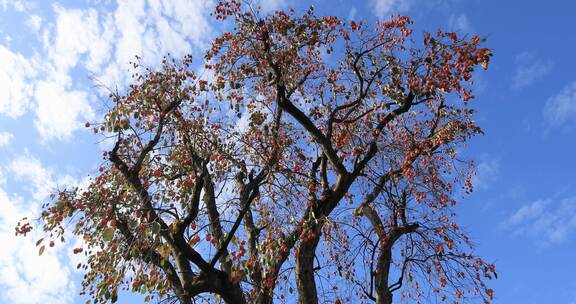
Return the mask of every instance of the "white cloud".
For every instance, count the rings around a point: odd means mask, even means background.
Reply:
[[[270,13],[284,8],[288,6],[288,1],[286,0],[259,0],[259,4],[263,13]]]
[[[30,107],[31,101],[30,99],[33,93],[33,86],[31,83],[36,74],[34,64],[19,53],[15,53],[0,44],[0,115],[6,115],[13,118],[21,116]]]
[[[0,116],[18,118],[29,112],[34,115],[34,123],[43,140],[55,140],[70,139],[86,120],[95,116],[91,101],[97,99],[86,84],[88,74],[112,87],[118,86],[121,90],[130,78],[129,63],[138,53],[146,66],[158,66],[163,55],[169,52],[175,57],[194,52],[196,47],[203,50],[211,39],[213,34],[208,15],[214,1],[190,0],[159,0],[106,2],[94,0],[87,3],[94,8],[70,9],[58,4],[51,6],[54,16],[49,16],[49,12],[42,12],[41,16],[30,14],[22,17],[27,27],[34,33],[26,43],[31,46],[29,50],[32,55],[25,56],[7,46],[0,45]],[[75,183],[71,176],[61,176],[44,167],[39,160],[26,153],[0,169],[0,241],[4,246],[0,253],[0,302],[15,303],[72,303],[77,290],[72,281],[73,267],[66,246],[61,248],[49,248],[40,258],[35,243],[39,236],[37,230],[32,232],[33,236],[25,238],[14,238],[14,229],[17,220],[25,216],[37,216],[40,211],[40,206],[55,187]],[[24,11],[32,7],[27,1],[13,0],[0,0],[0,9]],[[10,133],[0,132],[0,147],[9,144],[12,137]],[[7,186],[20,185],[24,191],[17,194]],[[113,11],[105,11],[103,7],[112,7]],[[35,46],[39,42],[42,48]]]
[[[0,285],[2,289],[1,298],[5,298],[10,303],[71,303],[74,295],[74,285],[71,279],[69,269],[59,256],[60,250],[48,249],[42,256],[38,256],[38,248],[34,245],[39,236],[36,232],[25,238],[14,236],[14,229],[17,220],[38,210],[26,207],[25,201],[17,197],[10,196],[0,188],[0,241],[3,245],[3,250],[0,251]]]
[[[71,273],[72,266],[66,261],[64,252],[70,248],[62,247],[47,248],[42,256],[38,256],[38,247],[34,244],[41,237],[39,231],[34,230],[26,237],[15,237],[14,230],[18,221],[25,216],[39,215],[41,201],[45,199],[50,187],[56,184],[53,173],[42,167],[40,161],[26,154],[13,161],[8,167],[11,176],[22,182],[30,185],[29,190],[32,194],[29,199],[14,194],[10,194],[5,191],[5,178],[0,178],[0,243],[4,245],[0,253],[0,287],[2,291],[0,299],[10,303],[23,304],[48,303],[72,303],[76,288],[72,280]],[[4,175],[0,170],[0,176]]]
[[[472,182],[475,188],[479,190],[486,190],[490,185],[496,181],[500,168],[500,160],[496,158],[494,159],[487,159],[480,162],[476,167],[476,173],[472,179]]]
[[[32,6],[31,2],[24,0],[0,0],[0,5],[4,11],[10,8],[11,8],[19,12],[23,12],[31,8]]]
[[[12,175],[11,176],[17,181],[26,182],[21,184],[23,184],[36,200],[40,200],[50,194],[50,190],[54,188],[54,183],[52,179],[52,173],[43,167],[38,159],[32,157],[25,153],[27,155],[16,158],[9,164],[8,168]]]
[[[355,20],[356,17],[358,12],[356,7],[355,6],[351,7],[351,8],[347,17],[347,20]]]
[[[448,21],[448,25],[449,29],[455,31],[460,32],[463,34],[468,33],[472,33],[473,29],[468,19],[467,15],[463,14],[453,14],[449,17]]]
[[[502,227],[511,231],[514,236],[524,236],[534,239],[538,245],[543,246],[560,243],[567,240],[569,236],[576,228],[576,197],[570,197],[559,200],[553,199],[538,200],[523,206],[510,216],[502,225]]]
[[[114,39],[115,50],[112,63],[103,68],[103,73],[99,73],[94,76],[100,80],[108,87],[112,88],[116,85],[125,85],[129,79],[129,62],[134,60],[134,55],[141,55],[144,65],[157,65],[168,52],[175,58],[193,52],[195,47],[202,49],[207,46],[212,34],[212,30],[207,18],[212,6],[212,1],[190,0],[149,0],[147,6],[145,1],[139,1],[120,2],[115,12],[109,16],[114,28]]]
[[[190,0],[162,0],[163,8],[162,14],[165,16],[170,16],[172,20],[171,25],[173,27],[174,31],[187,38],[191,39],[193,44],[197,46],[202,46],[207,44],[211,37],[212,31],[207,18],[212,6],[212,1]]]
[[[383,18],[388,18],[393,14],[407,11],[411,8],[414,3],[414,0],[372,0],[371,3],[372,6],[375,11],[376,16]]]
[[[36,15],[30,15],[27,19],[26,21],[26,25],[34,32],[38,32],[40,29],[42,25],[42,19],[40,16]]]
[[[9,144],[13,137],[13,134],[8,132],[2,131],[0,131],[0,148],[3,147],[7,146]]]
[[[367,1],[373,14],[378,17],[383,19],[387,19],[392,16],[398,14],[404,14],[412,9],[417,8],[419,11],[432,10],[446,14],[451,11],[452,3],[457,0],[371,0]]]
[[[114,11],[104,11],[100,8],[69,9],[57,4],[53,6],[55,23],[45,23],[38,15],[31,15],[25,23],[34,31],[41,32],[39,38],[43,45],[43,51],[27,58],[0,45],[0,115],[18,117],[33,109],[36,115],[35,124],[44,141],[54,139],[69,139],[75,130],[80,128],[84,120],[94,116],[89,97],[99,92],[89,92],[84,84],[88,81],[87,73],[108,89],[123,88],[129,83],[131,74],[129,62],[134,60],[134,55],[140,55],[145,66],[157,66],[165,54],[169,53],[176,58],[194,52],[194,47],[204,48],[211,38],[212,30],[208,20],[213,1],[191,0],[136,0],[132,1],[119,1]],[[26,8],[28,2],[20,1],[13,2],[2,1],[3,7]]]
[[[516,70],[512,80],[512,89],[520,89],[528,86],[542,79],[551,72],[553,65],[551,61],[537,58],[536,54],[529,52],[523,52],[516,57]]]
[[[51,61],[53,70],[66,74],[69,72],[70,68],[75,67],[79,62],[81,56],[88,55],[87,65],[98,65],[102,63],[104,54],[109,52],[108,48],[101,49],[101,27],[98,12],[93,9],[67,9],[57,5],[54,8],[56,15],[55,31],[51,33],[50,38],[46,41],[44,46]]]
[[[558,94],[551,97],[546,101],[543,111],[543,114],[545,122],[549,127],[559,127],[564,126],[569,128],[576,123],[576,82],[572,82],[572,83],[563,88]]]
[[[35,96],[37,103],[35,111],[36,115],[35,125],[43,140],[58,139],[69,139],[74,131],[83,127],[84,123],[94,117],[94,113],[88,102],[87,92],[76,90],[69,90],[67,86],[55,81],[43,81],[36,84]]]
[[[530,221],[536,219],[541,215],[545,207],[551,202],[548,200],[539,200],[527,205],[523,206],[519,209],[507,220],[507,224],[511,226],[518,225],[526,221]]]
[[[7,35],[3,35],[4,44],[7,46],[9,46],[12,40],[12,37],[11,36],[6,34]]]

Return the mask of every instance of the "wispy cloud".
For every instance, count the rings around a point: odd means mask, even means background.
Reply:
[[[66,139],[70,138],[73,132],[81,127],[82,123],[94,117],[94,113],[88,102],[88,93],[84,91],[71,89],[69,85],[55,81],[42,81],[36,84],[35,96],[36,100],[36,107],[35,111],[36,115],[35,124],[39,133],[44,140],[57,139]]]
[[[548,127],[560,127],[571,128],[575,126],[576,122],[576,81],[575,81],[565,87],[557,94],[549,98],[546,102],[543,111],[543,115],[545,123]]]
[[[31,30],[37,32],[38,43],[44,47],[27,57],[0,44],[0,115],[19,117],[28,111],[35,113],[35,125],[43,140],[66,140],[87,121],[94,117],[92,100],[96,99],[90,85],[86,85],[87,79],[77,78],[77,72],[91,75],[108,88],[124,87],[130,80],[129,62],[137,55],[141,56],[144,65],[155,66],[159,64],[163,56],[169,53],[176,57],[191,53],[197,47],[202,48],[210,41],[212,31],[209,22],[212,1],[192,0],[167,0],[153,1],[136,0],[118,2],[113,11],[108,11],[95,2],[94,7],[69,9],[57,4],[53,5],[54,22],[47,22],[32,13],[26,23]],[[2,8],[25,9],[29,6],[26,1],[0,1]]]
[[[14,159],[7,167],[0,169],[0,241],[3,247],[0,251],[0,287],[2,291],[0,295],[0,302],[23,304],[46,303],[72,303],[74,296],[77,292],[73,281],[72,272],[73,267],[62,253],[71,250],[67,246],[62,246],[47,248],[42,256],[38,256],[38,248],[35,244],[40,236],[39,231],[33,230],[28,237],[14,237],[14,231],[17,221],[23,217],[38,214],[41,203],[46,197],[54,185],[73,180],[68,176],[58,177],[51,170],[44,168],[41,162],[27,154]],[[12,178],[29,186],[26,191],[18,195],[6,191],[6,178],[2,177],[8,174]]]
[[[451,10],[453,4],[457,0],[371,0],[366,3],[368,3],[372,13],[379,18],[386,19],[397,14],[403,14],[416,9],[419,11],[428,10],[442,11],[444,15]]]
[[[503,228],[511,232],[513,236],[521,236],[531,238],[540,246],[544,246],[561,243],[567,240],[572,232],[576,230],[576,196],[559,199],[546,199],[538,200],[522,206],[504,221],[501,225]]]
[[[36,15],[30,15],[26,20],[26,24],[33,32],[37,32],[41,29],[42,23],[42,19],[40,16]]]
[[[413,5],[415,1],[413,0],[372,0],[371,5],[374,10],[375,15],[382,18],[387,18],[396,13],[408,11]]]
[[[354,6],[353,5],[350,9],[350,10],[346,19],[349,20],[355,20],[356,16],[357,16],[358,12],[357,8]]]
[[[157,66],[168,52],[176,58],[205,47],[213,35],[209,17],[213,1],[209,0],[105,1],[88,1],[89,8],[67,8],[60,4],[49,6],[49,10],[40,12],[26,0],[0,0],[0,10],[10,10],[27,13],[22,18],[31,35],[26,42],[31,47],[26,50],[15,49],[9,43],[9,36],[0,33],[0,78],[0,118],[27,118],[31,116],[40,137],[43,141],[71,139],[87,120],[96,117],[94,102],[102,91],[95,91],[84,75],[89,74],[110,88],[122,87],[130,81],[129,61],[139,54],[145,66]],[[41,205],[56,186],[77,184],[74,178],[67,175],[60,175],[44,166],[40,160],[26,153],[13,160],[0,165],[0,241],[3,247],[0,251],[0,303],[72,303],[78,291],[74,282],[74,265],[67,254],[72,244],[47,249],[40,258],[35,243],[40,236],[37,228],[29,238],[14,237],[15,224],[21,217],[39,215]],[[9,145],[13,137],[12,133],[0,132],[0,148]]]
[[[451,30],[459,32],[463,34],[468,33],[472,33],[473,29],[469,20],[466,14],[451,14],[448,20],[448,28]]]
[[[287,0],[260,0],[258,4],[259,4],[263,13],[268,13],[285,8],[288,6],[291,1]]]
[[[516,70],[513,77],[512,82],[512,89],[519,89],[524,88],[542,79],[551,72],[553,67],[553,63],[549,60],[545,60],[537,57],[535,53],[529,52],[523,52],[517,56],[515,60],[516,64]]]
[[[12,118],[16,118],[24,114],[29,108],[31,104],[31,99],[33,92],[33,86],[32,82],[37,73],[33,67],[33,62],[20,54],[13,52],[0,44],[0,115],[5,115]]]
[[[476,173],[472,179],[472,182],[475,188],[479,190],[484,190],[488,189],[490,185],[496,181],[500,168],[500,158],[492,158],[480,161],[476,167]]]
[[[31,8],[33,4],[29,1],[23,0],[0,0],[0,7],[4,10],[6,10],[10,8],[15,10],[19,12],[23,12]]]
[[[1,131],[0,132],[0,148],[9,145],[13,137],[13,134],[9,132]]]

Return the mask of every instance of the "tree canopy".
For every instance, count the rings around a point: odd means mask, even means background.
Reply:
[[[458,197],[472,190],[473,163],[458,156],[468,139],[482,132],[473,119],[471,82],[476,68],[487,68],[491,54],[478,36],[460,38],[456,33],[439,31],[418,37],[412,33],[410,18],[401,16],[370,24],[317,15],[312,8],[302,13],[291,10],[264,15],[236,1],[219,1],[213,17],[233,22],[234,29],[217,37],[205,54],[202,76],[194,72],[191,55],[180,59],[166,58],[159,69],[144,68],[136,59],[132,84],[125,92],[109,94],[111,106],[101,122],[86,123],[97,134],[114,140],[113,148],[103,154],[104,162],[86,187],[62,190],[46,206],[41,218],[46,237],[38,242],[41,253],[71,231],[84,245],[73,250],[87,259],[77,266],[85,270],[83,291],[97,303],[116,301],[120,290],[146,293],[148,300],[187,303],[215,302],[240,303],[305,303],[372,303],[413,302],[461,302],[468,298],[489,303],[494,293],[484,282],[496,275],[494,266],[474,254],[471,242],[455,221],[454,207]],[[17,234],[26,234],[33,226],[24,220],[16,229]]]

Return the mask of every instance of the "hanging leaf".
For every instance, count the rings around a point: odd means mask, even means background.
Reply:
[[[107,228],[103,231],[102,237],[104,241],[108,241],[112,240],[114,233],[115,228],[111,227]]]
[[[45,249],[45,245],[42,245],[39,249],[39,255],[40,257],[43,253]]]
[[[151,226],[151,232],[152,230],[153,234],[158,234],[160,232],[160,228],[161,228],[159,223],[157,222],[152,222],[150,228]]]

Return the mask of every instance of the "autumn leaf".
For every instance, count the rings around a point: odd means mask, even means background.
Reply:
[[[102,233],[102,239],[105,241],[111,241],[114,235],[115,229],[116,228],[111,227],[107,227],[109,228],[104,229]]]

